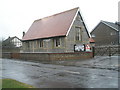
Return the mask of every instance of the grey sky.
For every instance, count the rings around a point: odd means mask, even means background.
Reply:
[[[118,20],[118,1],[120,0],[0,0],[0,37],[6,38],[9,36],[17,36],[20,38],[22,38],[22,33],[23,31],[27,32],[27,31],[33,22],[34,20],[42,18],[48,16],[64,11],[77,7],[80,7],[81,12],[87,26],[89,32],[101,21],[99,20],[111,21],[109,22],[114,22]]]

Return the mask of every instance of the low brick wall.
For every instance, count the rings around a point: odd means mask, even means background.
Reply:
[[[74,52],[76,53],[54,53],[50,54],[50,59],[53,60],[73,60],[86,59],[92,58],[93,56],[91,52],[78,52],[80,53]]]
[[[2,53],[2,58],[6,58],[10,59],[11,57],[11,53]]]
[[[31,60],[73,60],[88,59],[93,58],[93,53],[91,52],[76,52],[72,53],[3,53],[2,57],[5,58],[12,58],[16,59]]]

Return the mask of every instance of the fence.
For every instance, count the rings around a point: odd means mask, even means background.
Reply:
[[[120,55],[120,49],[119,51],[120,45],[115,45],[117,46],[100,46],[94,47],[94,55],[97,56],[107,56]]]

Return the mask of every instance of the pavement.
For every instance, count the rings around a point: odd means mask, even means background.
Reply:
[[[114,56],[110,57],[105,56],[103,57],[96,57],[92,59],[86,60],[80,60],[56,61],[46,62],[34,61],[30,61],[11,59],[0,59],[1,62],[2,60],[2,63],[0,63],[2,66],[1,71],[2,69],[2,75],[0,78],[9,78],[17,80],[24,83],[29,84],[37,88],[117,88],[119,87],[118,82],[118,81],[120,78],[118,75],[119,72],[118,67],[119,67],[118,60],[118,56]]]
[[[118,71],[118,67],[120,67],[120,63],[119,65],[118,62],[119,57],[117,56],[110,56],[112,57],[106,56],[97,56],[91,59],[81,60],[73,60],[65,61],[67,60],[62,61],[64,60],[60,61],[53,61],[49,63],[54,64],[68,66],[74,66],[88,68],[93,68],[97,69],[95,68],[102,69],[114,70]]]

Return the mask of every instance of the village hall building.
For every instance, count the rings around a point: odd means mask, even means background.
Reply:
[[[51,16],[46,17],[41,19],[35,20],[29,29],[25,34],[22,39],[23,45],[23,52],[30,52],[51,53],[59,53],[70,52],[81,51],[85,51],[85,50],[84,46],[89,45],[89,39],[90,37],[84,21],[81,15],[79,8],[78,7],[76,8],[59,13]]]

